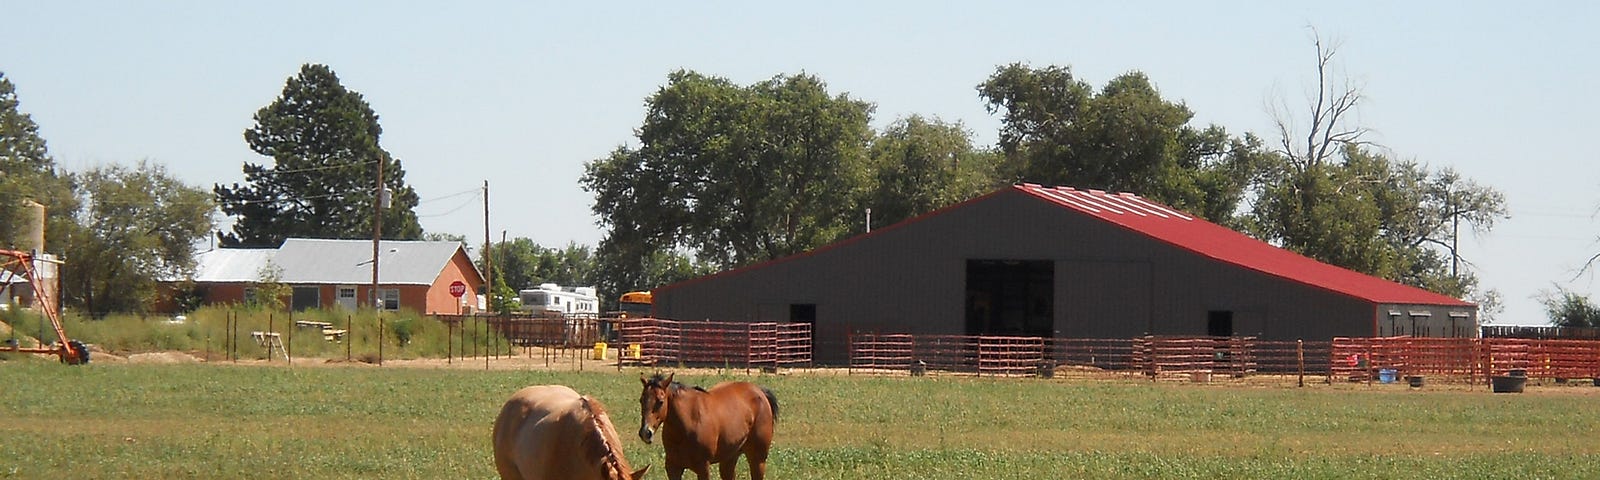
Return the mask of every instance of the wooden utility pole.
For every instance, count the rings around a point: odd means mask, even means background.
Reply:
[[[384,158],[380,153],[377,163],[376,187],[373,208],[372,280],[371,297],[374,302],[375,311],[381,312],[383,303],[379,291],[379,263],[383,202],[384,184],[383,176]]]
[[[492,310],[494,290],[493,283],[492,240],[490,236],[489,211],[489,184],[486,179],[483,186],[484,222],[485,248],[484,247],[485,278],[484,282],[485,288],[485,306]]]

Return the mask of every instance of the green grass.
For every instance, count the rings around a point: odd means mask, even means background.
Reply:
[[[1600,405],[1586,387],[1569,386],[1516,395],[1494,395],[1482,390],[1408,390],[1398,386],[1339,385],[1300,389],[1103,381],[929,377],[854,377],[799,374],[753,378],[777,392],[782,410],[770,471],[776,479],[903,478],[952,479],[981,478],[1600,478]],[[403,368],[359,366],[269,367],[216,364],[94,364],[72,367],[45,361],[13,360],[0,363],[0,478],[494,478],[488,439],[492,419],[509,393],[527,384],[562,383],[599,398],[610,407],[633,465],[655,464],[649,478],[663,478],[660,448],[637,440],[639,371],[564,372]],[[702,386],[726,378],[685,373],[677,379]]]
[[[251,331],[276,331],[295,358],[359,358],[376,359],[380,351],[385,359],[443,358],[450,354],[460,354],[460,349],[491,344],[497,348],[506,348],[504,338],[490,332],[486,323],[466,322],[452,330],[435,318],[406,311],[384,313],[380,330],[379,318],[369,308],[355,313],[336,308],[301,311],[292,313],[240,306],[212,306],[188,313],[183,321],[171,321],[174,317],[116,314],[97,319],[69,313],[62,318],[63,328],[70,338],[92,345],[94,349],[118,355],[148,352],[181,351],[216,358],[234,355],[241,359],[266,359],[267,351],[251,339]],[[0,328],[0,339],[18,338],[22,346],[37,346],[36,336],[47,342],[56,342],[55,334],[41,315],[28,311],[0,311],[0,322],[14,328]],[[293,327],[297,319],[330,323],[335,329],[347,330],[342,342],[329,342],[316,330]]]

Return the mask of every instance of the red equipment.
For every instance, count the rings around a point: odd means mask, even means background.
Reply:
[[[82,364],[88,361],[88,352],[81,342],[70,340],[64,331],[56,304],[48,298],[49,292],[43,288],[42,282],[34,265],[35,257],[32,253],[14,250],[0,249],[0,268],[7,276],[16,274],[20,271],[21,275],[27,279],[32,289],[36,304],[49,320],[59,340],[53,347],[43,346],[25,348],[14,346],[0,350],[5,351],[32,353],[50,353],[57,354],[62,362],[69,364]]]

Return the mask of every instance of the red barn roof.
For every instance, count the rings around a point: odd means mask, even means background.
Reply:
[[[1199,255],[1314,287],[1329,290],[1376,303],[1438,305],[1472,307],[1472,303],[1444,295],[1324,263],[1253,238],[1227,228],[1128,193],[1109,193],[1101,191],[1023,184],[1013,188],[1073,211],[1091,216],[1190,251]]]

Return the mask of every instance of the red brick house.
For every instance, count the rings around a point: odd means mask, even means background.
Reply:
[[[278,282],[291,287],[292,293],[285,303],[295,310],[328,307],[355,309],[360,305],[374,303],[372,275],[373,246],[370,240],[302,239],[292,237],[277,249],[216,249],[198,254],[195,274],[192,279],[202,292],[205,304],[243,303],[271,265],[280,270]],[[378,296],[385,310],[405,309],[426,314],[470,313],[479,310],[479,295],[484,279],[459,243],[447,241],[382,241],[379,247]],[[459,300],[450,293],[450,286],[458,280],[466,285],[466,294]]]

